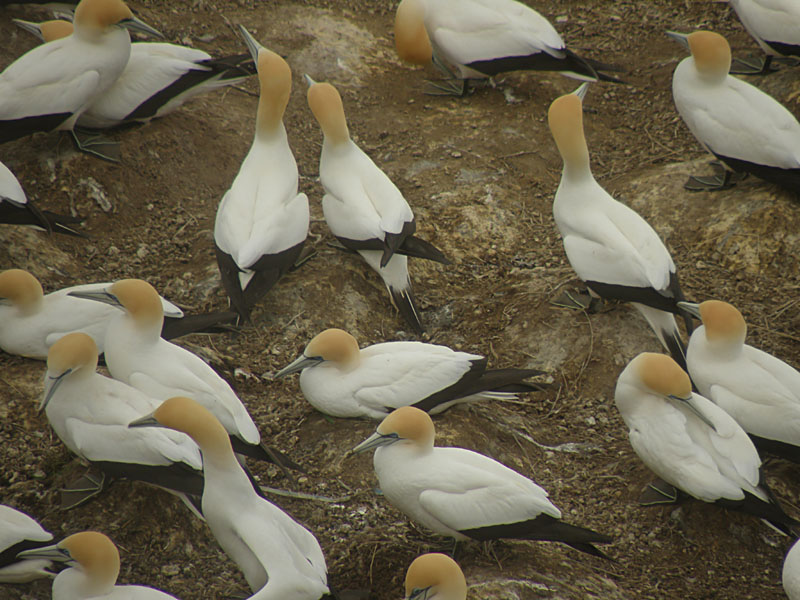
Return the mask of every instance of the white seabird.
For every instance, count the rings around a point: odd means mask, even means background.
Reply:
[[[467,594],[467,585],[463,572],[457,563],[449,556],[439,553],[427,553],[417,557],[408,568],[405,580],[405,600],[466,600]]]
[[[723,189],[731,185],[731,172],[746,172],[796,192],[800,191],[800,124],[790,111],[773,98],[756,87],[728,74],[731,62],[730,48],[725,38],[715,32],[699,31],[686,36],[669,32],[670,36],[682,43],[688,43],[692,55],[682,60],[674,71],[672,85],[673,97],[678,113],[702,146],[725,164],[724,174],[712,177],[691,177],[686,187],[693,190],[708,190]]]
[[[800,524],[785,514],[761,478],[761,461],[752,442],[745,432],[728,413],[703,396],[692,392],[692,385],[688,375],[675,361],[663,354],[643,353],[632,360],[618,377],[615,393],[615,402],[629,430],[629,440],[635,452],[648,468],[673,489],[661,492],[667,501],[677,501],[679,491],[700,500],[761,517],[789,536]]]
[[[577,94],[568,94],[555,100],[548,111],[549,126],[564,163],[561,180],[553,202],[554,219],[561,235],[568,260],[578,276],[595,296],[631,302],[645,318],[663,345],[679,363],[684,364],[685,346],[673,314],[680,312],[676,302],[683,300],[675,265],[668,251],[656,232],[639,214],[610,196],[595,180],[590,169],[589,154],[583,128],[582,102]],[[686,328],[691,333],[691,318],[686,314]]]
[[[45,577],[53,577],[54,573],[48,570],[53,563],[47,558],[18,558],[18,552],[48,545],[54,537],[32,518],[23,512],[6,505],[0,504],[0,583],[24,583]]]
[[[335,87],[328,83],[316,83],[306,76],[310,86],[308,90],[308,103],[323,131],[324,138],[320,160],[320,180],[325,190],[322,203],[325,219],[333,234],[347,249],[357,252],[381,276],[395,305],[408,324],[420,334],[423,330],[413,296],[407,265],[407,256],[430,259],[444,264],[450,263],[439,250],[415,236],[416,222],[412,211],[402,194],[387,176],[350,138],[341,97]]]
[[[728,0],[748,32],[756,41],[766,55],[761,65],[756,66],[746,63],[740,59],[736,62],[742,63],[745,67],[732,72],[743,74],[764,74],[769,72],[774,57],[793,57],[800,60],[800,5],[794,0]]]
[[[785,592],[789,600],[800,600],[800,545],[795,541],[787,553],[784,560],[782,571],[782,584]]]
[[[0,223],[30,226],[43,231],[59,233],[82,237],[82,234],[72,229],[72,225],[82,222],[81,218],[58,214],[39,209],[36,205],[28,200],[18,180],[14,175],[4,164],[0,162]]]
[[[108,378],[96,372],[97,348],[91,337],[82,333],[71,333],[58,340],[50,349],[40,410],[44,409],[48,420],[56,434],[72,452],[98,469],[109,478],[123,478],[148,482],[176,493],[189,507],[202,494],[203,484],[201,455],[197,445],[186,435],[173,431],[128,429],[129,422],[154,410],[161,403],[120,381]],[[71,492],[64,499],[64,505],[75,506],[101,491],[109,482],[102,476],[92,490],[87,484],[85,493]]]
[[[461,540],[522,539],[562,542],[576,549],[597,556],[606,556],[592,544],[611,542],[610,538],[585,528],[561,522],[561,512],[551,503],[545,490],[526,477],[479,453],[459,448],[434,447],[434,425],[428,413],[408,405],[397,409],[384,419],[375,433],[351,451],[357,453],[375,448],[374,466],[381,490],[388,501],[412,519],[437,533]]]
[[[252,590],[258,593],[250,598],[260,600],[317,600],[328,593],[326,563],[320,546],[313,534],[272,503],[256,494],[235,456],[225,429],[211,412],[189,398],[175,397],[166,401],[150,415],[131,422],[130,427],[167,427],[187,434],[199,444],[203,457],[205,483],[202,499],[203,513],[213,534],[222,548],[239,567]]]
[[[0,272],[0,349],[12,354],[44,360],[51,345],[67,333],[81,331],[91,336],[102,354],[108,322],[119,314],[115,308],[75,297],[72,292],[85,293],[100,292],[111,284],[107,283],[83,284],[62,289],[44,295],[41,284],[32,274],[19,268]],[[231,313],[215,313],[203,315],[185,315],[181,309],[162,297],[160,301],[165,315],[161,336],[168,339],[198,331],[216,331],[216,327],[236,317]]]
[[[557,71],[566,76],[586,81],[620,81],[602,72],[619,68],[580,57],[566,47],[561,37],[546,18],[533,9],[515,0],[402,0],[397,9],[394,29],[396,49],[400,58],[414,64],[426,64],[432,62],[449,77],[447,82],[434,84],[431,93],[463,95],[467,90],[466,82],[470,79],[484,79],[507,71],[526,70]],[[457,72],[452,71],[447,63],[455,67]]]
[[[282,466],[297,467],[278,452],[262,444],[260,434],[247,410],[228,383],[197,355],[160,337],[163,320],[163,310],[156,291],[149,283],[136,279],[116,281],[101,291],[83,292],[69,292],[73,296],[99,301],[121,309],[121,313],[109,322],[104,343],[106,361],[111,375],[152,397],[162,401],[177,395],[190,396],[210,410],[220,421],[231,436],[236,452],[258,459],[274,462]]]
[[[173,112],[193,98],[219,88],[240,83],[255,72],[254,63],[244,54],[214,58],[204,51],[190,47],[166,43],[136,42],[131,44],[131,54],[125,69],[112,86],[97,98],[78,119],[77,126],[97,129],[110,128],[129,123],[145,123]],[[54,20],[38,23],[15,19],[14,23],[47,42],[66,37],[72,33],[74,27],[70,21]]]
[[[365,417],[382,420],[393,410],[402,406],[411,405],[436,415],[457,403],[486,399],[515,399],[518,393],[538,391],[544,388],[544,384],[530,383],[524,380],[545,373],[532,369],[486,369],[488,360],[483,356],[455,351],[445,346],[409,341],[378,343],[360,350],[354,337],[341,329],[328,329],[314,337],[296,360],[276,374],[275,378],[301,371],[300,387],[307,400],[321,412],[338,417]]]
[[[74,30],[72,35],[36,47],[17,59],[0,74],[0,143],[11,141],[37,131],[72,130],[77,120],[96,98],[110,87],[123,71],[129,59],[131,40],[125,28],[161,37],[160,33],[136,18],[122,0],[82,0],[75,9]],[[91,141],[82,141],[73,133],[74,138],[80,149],[93,153]]]
[[[221,200],[217,211],[214,232],[215,249],[222,282],[232,306],[239,314],[241,320],[248,321],[253,307],[298,260],[308,234],[310,215],[307,195],[298,192],[298,169],[287,138],[283,117],[291,93],[292,75],[289,65],[277,54],[261,46],[241,25],[240,30],[257,65],[260,87],[260,93],[253,143],[233,182]]]
[[[760,450],[772,452],[800,463],[800,374],[796,369],[772,355],[745,344],[747,328],[744,318],[737,308],[726,302],[710,300],[700,304],[684,303],[685,309],[700,318],[703,324],[694,331],[689,342],[687,354],[688,371],[699,392],[731,415],[748,434]]]
[[[107,600],[177,600],[174,596],[150,587],[135,585],[115,585],[120,569],[119,551],[111,540],[104,534],[93,531],[85,531],[69,536],[57,544],[23,552],[22,556],[44,558],[65,563],[70,567],[60,572],[55,578],[52,588],[52,600],[102,599]]]

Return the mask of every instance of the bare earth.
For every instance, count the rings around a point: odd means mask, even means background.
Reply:
[[[344,459],[345,452],[374,431],[374,422],[331,420],[304,402],[295,378],[275,382],[261,375],[282,368],[320,330],[334,325],[351,331],[362,344],[412,337],[390,304],[382,284],[363,262],[330,247],[331,237],[322,218],[318,163],[322,136],[305,102],[302,73],[335,83],[342,93],[352,135],[404,192],[417,217],[420,234],[454,259],[451,267],[413,261],[412,277],[430,340],[489,356],[491,365],[547,368],[555,384],[551,391],[510,402],[457,408],[435,419],[439,443],[478,450],[537,480],[564,514],[564,519],[612,535],[614,564],[587,557],[558,544],[517,542],[465,545],[458,557],[476,598],[781,599],[780,567],[789,542],[756,520],[696,502],[678,508],[641,509],[635,499],[650,475],[633,453],[612,396],[617,374],[638,352],[660,348],[643,320],[627,305],[589,316],[550,304],[574,279],[552,219],[551,204],[562,166],[545,123],[546,108],[555,96],[572,91],[577,83],[556,74],[514,73],[464,99],[423,97],[423,81],[438,74],[398,63],[392,42],[393,3],[367,0],[295,1],[157,0],[131,3],[141,17],[174,40],[222,55],[245,51],[232,26],[242,22],[267,46],[285,56],[295,73],[295,90],[285,120],[312,212],[311,239],[318,256],[282,281],[254,312],[254,324],[237,335],[196,336],[185,343],[228,375],[266,438],[306,467],[309,473],[292,482],[272,467],[252,465],[264,485],[325,496],[334,503],[274,497],[276,502],[315,532],[326,554],[331,580],[338,588],[370,588],[379,599],[400,598],[405,568],[420,552],[451,549],[450,542],[413,526],[373,491],[376,484],[369,455]],[[597,85],[590,89],[585,120],[595,175],[609,191],[641,212],[663,236],[678,266],[688,298],[718,297],[737,303],[750,324],[749,342],[800,366],[797,256],[800,207],[793,196],[751,178],[729,193],[688,195],[681,186],[688,172],[705,169],[705,156],[675,113],[670,92],[671,72],[685,52],[662,35],[665,29],[711,28],[729,36],[735,55],[758,51],[726,4],[701,1],[527,1],[553,21],[573,51],[627,67],[629,85]],[[189,311],[219,310],[227,306],[213,257],[212,226],[218,203],[251,143],[256,98],[235,89],[208,96],[155,123],[113,134],[123,143],[123,163],[115,166],[75,152],[60,135],[38,135],[2,146],[0,158],[16,173],[31,199],[50,210],[83,215],[88,241],[53,237],[13,227],[0,227],[0,268],[23,267],[37,274],[47,291],[80,282],[142,277]],[[150,584],[183,599],[249,596],[245,581],[202,524],[170,495],[137,483],[117,482],[103,497],[65,514],[58,509],[58,488],[83,470],[36,411],[45,364],[0,354],[0,500],[36,516],[57,538],[84,529],[104,530],[120,546],[123,564],[119,582]],[[36,44],[10,18],[45,19],[44,11],[14,7],[0,11],[1,66]],[[792,515],[798,516],[798,468],[769,459],[767,478]],[[753,80],[798,114],[799,70],[784,67],[778,75]],[[0,598],[49,598],[49,581],[0,589]]]

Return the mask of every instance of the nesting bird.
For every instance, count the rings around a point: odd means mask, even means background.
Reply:
[[[52,566],[52,561],[46,558],[26,558],[17,556],[20,552],[31,549],[50,545],[53,536],[28,515],[7,505],[0,504],[0,583],[24,583],[45,577],[53,577],[54,573],[49,570]]]
[[[756,41],[766,55],[761,65],[750,65],[740,59],[736,62],[743,63],[744,67],[731,72],[742,74],[764,74],[769,72],[774,57],[793,57],[800,60],[800,5],[793,0],[728,0],[748,32]]]
[[[36,205],[28,200],[18,180],[14,175],[4,164],[0,162],[0,223],[19,225],[24,225],[52,233],[59,233],[82,237],[82,234],[71,228],[74,224],[82,222],[81,218],[58,214],[39,209]]]
[[[122,0],[82,0],[75,9],[74,30],[71,35],[33,48],[6,68],[0,75],[0,144],[39,131],[65,130],[72,131],[77,120],[88,107],[117,80],[127,64],[131,50],[131,42],[127,29],[139,31],[160,37],[160,33],[136,18]],[[79,149],[89,152],[95,152],[91,141],[81,139],[72,132]]]
[[[675,105],[682,119],[701,145],[725,165],[724,173],[715,177],[691,177],[686,187],[693,190],[714,190],[730,187],[732,172],[748,173],[796,192],[800,191],[800,124],[791,112],[770,96],[757,88],[728,74],[731,63],[731,50],[725,38],[715,32],[699,31],[686,36],[669,32],[670,36],[682,43],[688,43],[692,55],[680,61],[673,75],[672,89]]]
[[[460,567],[452,558],[444,554],[436,553],[427,553],[416,558],[408,568],[405,581],[405,600],[466,600],[467,592],[467,584],[463,573]]]
[[[516,394],[542,390],[546,385],[524,381],[545,373],[532,369],[487,369],[487,359],[483,356],[455,351],[445,346],[416,342],[386,342],[360,349],[354,337],[341,329],[328,329],[315,336],[297,359],[276,374],[276,378],[300,371],[300,387],[307,400],[321,412],[338,417],[365,417],[382,420],[393,410],[402,406],[412,405],[431,414],[437,414],[457,403],[488,399],[516,399]]]
[[[615,403],[629,429],[629,440],[635,452],[648,468],[669,485],[653,490],[662,494],[662,502],[675,502],[680,493],[762,518],[790,536],[800,524],[785,513],[764,483],[760,471],[761,461],[748,435],[728,413],[703,396],[692,392],[692,385],[687,373],[665,354],[642,353],[632,360],[619,376],[615,392]]]
[[[222,548],[239,567],[258,600],[317,600],[328,593],[326,563],[320,546],[313,534],[281,510],[255,492],[234,453],[226,430],[208,410],[188,398],[176,397],[166,401],[150,415],[131,422],[132,428],[157,426],[171,428],[189,435],[200,447],[203,457],[205,483],[202,499],[203,513],[213,534]]]
[[[69,536],[57,544],[27,551],[21,554],[27,558],[43,558],[64,563],[70,567],[60,572],[55,578],[52,588],[52,600],[102,599],[113,600],[177,600],[174,596],[150,587],[134,585],[115,585],[120,569],[119,551],[111,540],[103,534],[95,531],[83,531]]]
[[[283,117],[290,96],[292,79],[290,67],[279,55],[261,46],[241,25],[240,30],[257,65],[260,88],[260,94],[253,142],[233,183],[220,202],[214,228],[215,251],[223,285],[234,308],[242,321],[248,321],[253,307],[298,260],[308,233],[310,215],[307,195],[298,192],[298,169],[287,138]]]
[[[611,538],[588,529],[561,522],[561,512],[549,501],[547,492],[531,480],[484,455],[460,448],[434,447],[435,430],[430,415],[416,408],[407,406],[394,411],[382,421],[374,434],[353,449],[354,453],[375,449],[374,466],[381,490],[388,501],[412,519],[437,533],[459,540],[523,539],[561,542],[588,554],[605,557],[593,544],[610,542]]]
[[[397,52],[401,59],[416,64],[434,63],[448,77],[447,81],[433,85],[430,93],[462,95],[467,91],[467,81],[471,79],[483,79],[505,72],[519,70],[556,71],[566,76],[587,81],[620,81],[616,78],[605,74],[603,70],[620,70],[616,67],[581,57],[565,47],[563,40],[547,19],[533,9],[515,0],[402,0],[397,9],[394,28]],[[456,72],[447,65],[455,66]]]
[[[40,410],[45,410],[49,422],[60,439],[74,453],[101,471],[104,477],[83,479],[96,482],[94,486],[84,485],[81,490],[65,494],[63,503],[68,506],[77,505],[103,490],[115,477],[147,482],[174,492],[192,509],[203,490],[202,461],[198,447],[186,435],[172,431],[127,429],[128,422],[154,410],[161,403],[120,381],[108,378],[96,372],[97,348],[91,337],[83,333],[71,333],[58,340],[50,349]]]
[[[693,332],[686,352],[688,370],[699,392],[729,413],[750,436],[759,449],[775,453],[800,463],[800,373],[793,367],[771,355],[745,344],[747,325],[740,311],[730,304],[722,301],[710,300],[700,304],[684,303],[685,308],[704,323]]]
[[[673,313],[681,313],[677,303],[683,299],[674,262],[659,236],[639,214],[610,196],[595,180],[590,169],[589,154],[583,128],[582,100],[575,93],[557,98],[551,105],[548,115],[550,129],[564,163],[561,180],[553,202],[554,219],[561,235],[568,260],[578,276],[595,296],[630,302],[645,318],[663,345],[678,363],[684,364],[685,347]],[[685,314],[687,332],[692,330],[691,318]]]
[[[346,248],[359,254],[382,278],[396,307],[409,325],[419,334],[423,331],[411,286],[407,263],[408,256],[432,260],[445,264],[450,264],[440,251],[427,242],[415,236],[416,222],[412,211],[402,194],[387,176],[350,138],[341,97],[335,87],[328,83],[315,83],[309,77],[308,103],[323,131],[324,138],[320,160],[320,180],[326,192],[322,202],[325,219],[333,234]]]

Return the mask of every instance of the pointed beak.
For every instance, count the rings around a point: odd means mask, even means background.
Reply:
[[[165,36],[157,30],[136,17],[131,17],[120,22],[121,25],[130,31],[139,33],[160,39],[165,39]]]
[[[420,589],[414,589],[411,593],[407,598],[407,600],[426,600],[430,597],[428,595],[432,588],[432,586],[428,586],[428,587]]]
[[[249,32],[241,23],[238,27],[241,36],[242,36],[250,54],[253,60],[257,65],[259,52],[263,47]]]
[[[693,394],[686,398],[674,395],[669,395],[668,398],[674,402],[678,402],[687,407],[702,421],[717,433],[716,427],[713,422],[694,401],[694,396]]]
[[[153,412],[147,415],[133,421],[128,424],[128,428],[147,427],[163,427],[159,421],[154,417]]]
[[[587,95],[589,87],[591,82],[584,82],[576,89],[571,93],[577,96],[583,101]]]
[[[52,544],[54,545],[45,546],[23,551],[17,554],[17,558],[38,558],[61,562],[67,562],[72,560],[72,559],[67,550],[58,548],[58,544]]]
[[[49,403],[58,387],[73,370],[74,369],[68,369],[56,377],[48,375],[45,376],[45,387],[42,399],[38,408],[39,413],[40,412],[45,409]]]
[[[111,305],[112,306],[123,309],[123,307],[116,296],[106,290],[102,290],[100,291],[76,291],[68,292],[68,295],[74,297],[83,299],[92,300]]]
[[[308,74],[304,74],[303,77],[309,87],[317,83],[317,82],[312,79]]]
[[[306,368],[310,368],[320,364],[325,361],[320,357],[307,357],[303,354],[302,354],[291,363],[276,373],[273,378],[277,379],[290,374],[302,371]]]
[[[36,23],[19,19],[12,19],[12,22],[24,30],[27,31],[37,37],[38,39],[42,40],[44,39],[42,33],[40,25]]]
[[[700,304],[690,302],[682,301],[677,302],[677,306],[694,317],[701,320],[700,309]]]
[[[364,452],[383,446],[389,445],[400,440],[400,438],[396,433],[386,434],[382,434],[376,431],[375,433],[355,447],[349,452],[352,454],[356,454]]]
[[[666,35],[683,46],[688,49],[689,48],[688,39],[688,35],[677,32],[671,31],[665,31]]]

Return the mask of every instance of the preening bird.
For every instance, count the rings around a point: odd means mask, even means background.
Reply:
[[[111,87],[123,71],[129,59],[131,42],[126,28],[161,37],[160,33],[136,18],[122,0],[81,0],[75,10],[74,31],[71,35],[34,48],[9,65],[0,75],[0,144],[39,131],[65,130],[72,131],[77,120],[96,98]],[[89,152],[97,152],[89,138],[82,139],[73,132],[73,136],[80,149]]]
[[[731,50],[724,36],[708,31],[698,31],[687,36],[670,32],[667,34],[682,43],[688,43],[692,55],[682,60],[676,68],[673,77],[672,88],[675,105],[682,119],[703,147],[721,161],[726,167],[722,175],[690,178],[686,188],[694,190],[710,190],[723,189],[730,186],[732,172],[748,173],[796,192],[800,191],[800,124],[791,112],[770,96],[754,86],[728,74],[731,63]]]
[[[353,449],[354,453],[375,449],[374,466],[384,497],[413,520],[438,533],[460,540],[523,539],[561,542],[588,554],[605,557],[593,544],[610,542],[611,538],[588,529],[561,522],[561,512],[549,501],[547,492],[530,479],[479,453],[459,448],[434,447],[434,425],[428,413],[407,405],[395,410],[381,422],[374,434]]]
[[[113,377],[140,390],[149,396],[162,401],[176,395],[190,396],[208,408],[220,421],[231,436],[236,452],[258,459],[274,462],[285,467],[297,468],[295,464],[278,452],[262,444],[259,431],[246,409],[229,384],[198,356],[159,337],[163,322],[163,310],[156,291],[148,282],[136,279],[116,281],[102,290],[87,292],[69,292],[72,296],[93,300],[114,306],[122,311],[108,324],[104,345],[106,362]]]
[[[173,112],[193,98],[219,88],[240,83],[255,72],[255,67],[248,55],[243,54],[214,58],[204,51],[190,47],[166,43],[136,42],[131,45],[130,59],[122,73],[109,89],[96,98],[79,118],[77,124],[89,128],[110,128],[129,123],[145,123]],[[66,37],[72,33],[73,25],[69,21],[55,20],[38,23],[15,19],[14,23],[47,42]]]
[[[685,364],[685,346],[673,314],[681,312],[677,303],[684,299],[673,259],[656,232],[639,214],[610,196],[595,180],[590,169],[589,154],[583,128],[582,100],[575,93],[557,98],[551,105],[548,115],[550,129],[564,163],[561,180],[553,202],[554,219],[561,235],[568,260],[578,276],[595,296],[630,302],[645,318],[663,345],[680,364]],[[691,318],[684,314],[688,333],[692,330]]]
[[[222,548],[239,567],[252,590],[259,593],[251,597],[260,600],[317,600],[328,593],[326,563],[320,546],[313,534],[280,509],[256,493],[236,457],[226,430],[208,410],[189,398],[175,397],[166,401],[151,414],[132,422],[130,428],[161,426],[177,430],[190,436],[200,447],[203,457],[205,483],[202,499],[203,513],[213,534]]]
[[[307,400],[321,412],[338,417],[365,417],[382,420],[393,410],[402,406],[411,405],[436,415],[457,403],[486,399],[515,399],[519,393],[543,390],[547,385],[524,381],[545,373],[532,369],[487,369],[487,359],[483,356],[455,351],[445,346],[416,342],[385,342],[360,349],[354,337],[341,329],[328,329],[314,337],[296,360],[276,374],[275,378],[301,371],[300,387]]]
[[[793,0],[728,0],[748,32],[756,41],[766,55],[762,63],[758,65],[750,64],[740,59],[734,63],[742,63],[743,66],[731,71],[740,74],[764,74],[770,72],[773,57],[794,57],[800,60],[800,5]]]
[[[4,164],[0,162],[0,223],[29,226],[43,231],[59,233],[82,237],[84,235],[70,227],[82,222],[81,218],[58,214],[39,209],[36,205],[28,200],[18,180],[14,175]]]
[[[328,83],[316,83],[306,76],[310,86],[308,90],[308,103],[323,131],[324,138],[320,160],[320,180],[325,190],[322,203],[325,219],[333,234],[347,249],[357,252],[381,276],[395,305],[408,324],[420,334],[423,330],[412,291],[407,264],[407,256],[432,260],[445,264],[450,263],[437,248],[415,236],[416,222],[412,211],[402,194],[386,175],[350,138],[341,97],[335,87]]]
[[[187,435],[173,431],[128,429],[129,422],[154,410],[161,403],[120,381],[108,378],[96,372],[97,348],[91,337],[83,333],[71,333],[58,340],[50,349],[40,410],[45,410],[49,422],[60,439],[71,451],[103,473],[99,478],[86,478],[81,490],[65,493],[61,500],[67,507],[79,504],[100,492],[114,479],[123,478],[151,483],[177,494],[193,511],[203,488],[202,461],[198,447]],[[96,481],[94,487],[87,484]]]
[[[260,45],[241,25],[240,30],[257,65],[260,90],[253,143],[235,179],[219,204],[214,229],[215,251],[223,285],[234,308],[242,321],[248,321],[253,307],[298,260],[307,237],[310,217],[307,195],[298,192],[298,169],[287,138],[283,117],[290,96],[292,79],[290,68],[283,58]]]
[[[45,577],[53,577],[54,573],[50,570],[53,562],[45,558],[21,558],[16,555],[23,551],[50,545],[53,536],[33,519],[23,512],[6,505],[0,504],[0,583],[24,583]]]
[[[730,414],[749,435],[760,450],[771,452],[800,463],[800,374],[796,369],[772,355],[745,344],[747,325],[741,313],[732,305],[723,301],[710,300],[700,304],[684,303],[685,309],[700,318],[703,324],[692,333],[687,352],[687,367],[698,391]]]
[[[107,600],[177,600],[174,596],[150,587],[135,585],[115,585],[120,569],[119,551],[111,540],[103,534],[95,531],[86,531],[69,536],[57,544],[27,551],[21,554],[27,558],[43,558],[64,563],[70,567],[60,572],[55,578],[52,588],[52,600],[102,599]]]
[[[432,61],[447,77],[447,81],[432,85],[431,93],[461,95],[467,91],[466,82],[470,79],[483,79],[505,72],[519,70],[556,71],[566,76],[587,81],[620,81],[602,72],[607,70],[618,71],[619,68],[581,57],[565,47],[563,40],[547,19],[533,9],[515,0],[402,0],[397,9],[394,28],[396,49],[401,59],[416,64],[427,64]],[[454,72],[447,64],[456,68]]]
[[[450,557],[444,554],[436,553],[428,553],[417,557],[408,568],[405,581],[405,600],[466,600],[467,594],[467,585],[463,572],[457,563]]]
[[[760,468],[761,461],[752,442],[745,432],[728,413],[703,396],[692,392],[692,385],[688,374],[674,361],[664,354],[642,353],[632,360],[619,376],[615,392],[615,402],[629,430],[629,440],[636,454],[668,486],[662,491],[663,501],[674,502],[680,493],[762,518],[790,536],[800,524],[785,513],[763,481]]]

